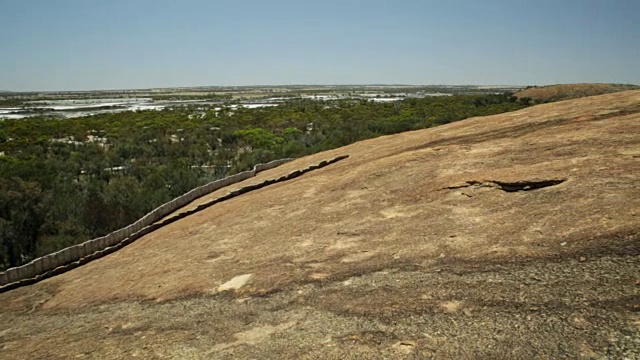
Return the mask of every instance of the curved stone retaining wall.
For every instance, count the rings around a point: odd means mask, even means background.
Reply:
[[[169,214],[202,196],[229,185],[253,177],[259,172],[276,167],[293,159],[282,159],[263,164],[256,164],[252,170],[239,173],[198,187],[158,207],[132,224],[102,237],[90,240],[83,243],[66,248],[59,251],[33,260],[27,264],[0,272],[0,286],[2,286],[38,276],[56,268],[89,256],[104,249],[115,245],[134,234],[151,225]]]
[[[218,203],[251,191],[256,190],[275,183],[293,179],[305,173],[345,159],[349,155],[343,155],[330,160],[326,160],[302,170],[297,170],[279,178],[266,180],[261,183],[244,187],[191,209],[159,222],[163,218],[198,198],[226,186],[254,177],[258,172],[273,168],[291,160],[287,159],[277,160],[264,164],[257,164],[253,170],[243,172],[215,181],[194,189],[179,197],[158,207],[131,225],[113,232],[103,237],[93,239],[77,245],[72,246],[36,259],[24,265],[8,269],[0,274],[0,293],[22,286],[31,284],[52,276],[65,272],[113,252],[129,244],[139,238],[161,227]]]

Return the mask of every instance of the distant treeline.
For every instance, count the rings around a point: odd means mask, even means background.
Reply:
[[[17,120],[0,120],[0,269],[19,265],[39,256],[85,240],[103,235],[133,222],[155,207],[200,185],[236,172],[251,168],[254,164],[287,157],[298,157],[341,146],[372,137],[440,125],[474,116],[489,115],[524,108],[511,94],[499,95],[460,95],[414,99],[388,103],[379,103],[363,100],[318,101],[312,100],[293,100],[279,106],[254,109],[224,107],[219,111],[190,107],[152,111],[125,112],[70,119],[59,119],[40,117]]]

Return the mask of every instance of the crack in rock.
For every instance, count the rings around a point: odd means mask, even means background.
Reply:
[[[557,185],[566,181],[566,179],[548,179],[550,180],[528,181],[527,180],[512,182],[507,182],[492,180],[480,181],[470,180],[461,185],[450,186],[445,188],[450,190],[471,187],[488,187],[497,188],[503,191],[508,192],[529,191]]]

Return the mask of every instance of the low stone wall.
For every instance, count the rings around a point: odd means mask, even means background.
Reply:
[[[69,247],[45,256],[37,258],[26,264],[18,267],[8,269],[0,274],[0,287],[9,284],[36,277],[61,266],[71,263],[115,245],[134,234],[138,232],[196,199],[226,186],[254,177],[258,172],[274,168],[293,159],[282,159],[263,164],[256,164],[252,170],[243,172],[217,180],[196,188],[158,207],[134,223],[124,228],[115,231],[105,236],[87,241],[83,243]]]
[[[159,222],[162,218],[183,207],[195,199],[226,186],[254,177],[258,172],[273,168],[291,160],[287,159],[277,160],[264,164],[257,164],[253,170],[247,171],[215,181],[194,189],[175,199],[158,207],[131,225],[113,232],[105,236],[63,249],[57,252],[35,259],[27,264],[18,267],[12,268],[0,273],[0,293],[22,286],[31,284],[52,276],[65,272],[113,252],[129,244],[139,238],[157,229],[218,203],[251,191],[259,189],[275,183],[293,179],[303,174],[347,158],[348,154],[318,163],[301,170],[297,170],[279,178],[266,180],[261,183],[244,187],[191,209]]]

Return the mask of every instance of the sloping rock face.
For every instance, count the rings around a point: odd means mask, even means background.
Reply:
[[[573,99],[582,97],[599,95],[630,90],[637,90],[640,88],[635,85],[596,83],[584,83],[582,84],[562,84],[528,88],[520,91],[514,94],[517,98],[529,98],[539,102],[547,102]]]
[[[249,184],[258,183],[345,153],[350,158],[288,181],[268,186],[221,203],[162,228],[115,253],[64,274],[0,295],[0,358],[258,358],[453,358],[635,358],[640,356],[640,296],[640,91],[630,91],[542,105],[492,117],[475,118],[436,128],[382,137],[299,159],[196,201],[202,203]]]

